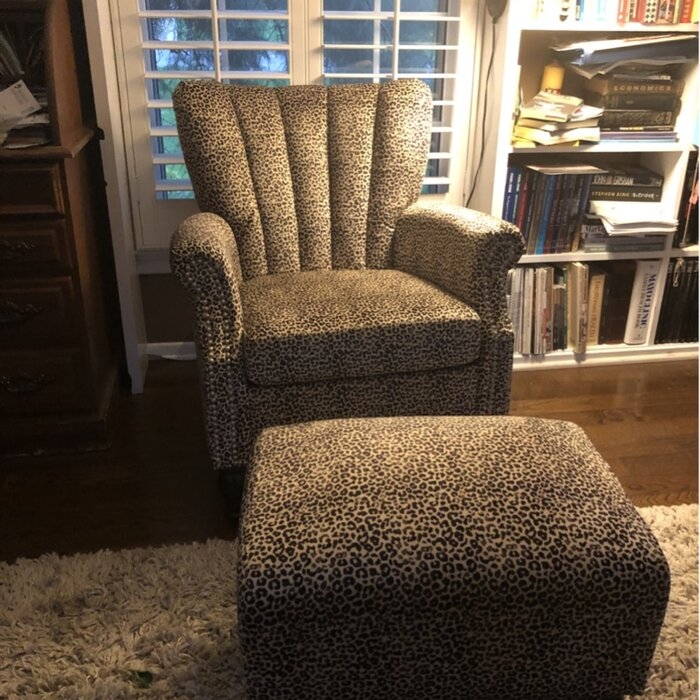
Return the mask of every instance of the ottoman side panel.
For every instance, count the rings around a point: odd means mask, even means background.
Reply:
[[[408,697],[535,698],[575,698],[641,693],[665,611],[670,583],[667,562],[653,535],[625,495],[621,485],[580,428],[571,423],[516,417],[420,417],[329,421],[265,430],[258,441],[246,489],[240,535],[239,586],[239,627],[251,697],[378,698]]]

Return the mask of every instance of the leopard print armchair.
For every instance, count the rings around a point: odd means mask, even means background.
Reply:
[[[257,433],[266,426],[338,417],[431,414],[502,414],[508,411],[512,364],[512,331],[506,310],[506,275],[524,251],[521,234],[512,224],[459,206],[417,204],[429,148],[432,107],[430,90],[420,80],[404,79],[381,84],[309,85],[277,88],[225,85],[210,80],[182,81],[173,94],[178,131],[200,212],[184,221],[171,239],[171,267],[192,297],[196,319],[196,341],[209,449],[214,469],[242,471]]]

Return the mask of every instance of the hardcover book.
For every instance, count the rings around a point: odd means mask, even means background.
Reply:
[[[630,75],[621,76],[613,74],[608,76],[596,75],[585,81],[584,87],[586,91],[604,95],[629,94],[648,95],[665,95],[679,97],[684,93],[685,81],[680,78],[673,78],[666,80],[652,79],[647,77],[642,79],[633,79]]]
[[[651,320],[651,314],[655,291],[659,276],[660,260],[636,260],[636,267],[624,337],[625,344],[644,344],[647,338]]]
[[[605,173],[596,174],[593,176],[592,185],[630,186],[643,187],[660,187],[664,184],[664,179],[663,175],[641,165],[631,164],[607,164]]]
[[[645,110],[680,111],[681,101],[676,95],[648,93],[623,93],[602,95],[598,93],[585,91],[584,98],[587,103],[601,107],[605,109]]]
[[[609,274],[608,281],[606,288],[599,335],[599,344],[615,344],[623,342],[636,266],[634,260],[620,260],[607,263],[606,268]]]
[[[603,129],[607,128],[616,129],[623,127],[650,127],[663,126],[674,127],[678,113],[677,111],[671,111],[632,109],[606,109],[600,120],[600,128]]]
[[[662,187],[643,187],[620,185],[595,185],[591,187],[590,196],[590,200],[617,201],[644,202],[660,202],[662,197]]]

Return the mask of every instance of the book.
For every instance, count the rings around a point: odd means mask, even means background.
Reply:
[[[601,129],[601,142],[620,141],[641,141],[646,142],[655,141],[667,143],[678,141],[678,133],[671,127],[654,127],[646,128],[641,126],[639,127],[623,127],[616,129]]]
[[[584,91],[584,98],[586,102],[603,108],[607,111],[613,109],[636,110],[654,110],[679,112],[681,105],[680,97],[666,93],[654,93],[644,92],[603,94]]]
[[[624,94],[655,95],[664,95],[676,97],[682,96],[686,82],[682,78],[659,79],[653,79],[648,76],[641,78],[633,78],[628,75],[614,75],[596,75],[584,81],[583,90],[589,93],[595,93],[603,96]]]
[[[602,130],[609,129],[615,130],[630,127],[637,129],[650,130],[657,130],[656,127],[663,126],[669,127],[669,131],[673,129],[678,115],[678,111],[650,110],[614,109],[606,109],[600,120],[599,126]]]
[[[519,112],[519,117],[524,118],[530,118],[543,121],[556,122],[567,122],[575,112],[579,106],[583,104],[583,99],[576,96],[539,92],[533,97],[520,105]]]
[[[640,21],[643,23],[651,24],[656,23],[657,11],[658,0],[645,0],[643,14]]]
[[[513,132],[516,137],[529,140],[542,145],[552,145],[582,141],[597,142],[600,140],[600,129],[596,126],[583,127],[563,129],[556,131],[533,128],[516,124],[514,128]]]
[[[607,276],[607,272],[599,267],[589,269],[588,315],[587,330],[585,343],[587,347],[599,344],[600,328],[603,307],[604,293]]]
[[[655,337],[655,343],[686,342],[697,342],[698,288],[697,259],[683,258],[676,258],[668,261],[667,273]]]
[[[630,345],[646,343],[651,320],[651,313],[657,284],[659,276],[660,260],[636,260],[636,267],[624,337],[624,343]]]
[[[592,186],[604,185],[613,186],[660,187],[664,184],[664,179],[663,175],[641,165],[631,164],[623,164],[611,163],[605,165],[605,172],[593,175]]]
[[[604,110],[600,109],[601,114],[595,117],[583,119],[578,119],[574,116],[566,122],[550,122],[524,117],[519,117],[516,122],[516,126],[528,127],[551,132],[557,132],[565,130],[574,129],[585,127],[594,127],[598,125],[599,119]]]
[[[576,261],[568,264],[567,279],[567,312],[568,346],[575,353],[584,353],[586,345],[588,308],[589,268],[587,264]]]
[[[691,23],[692,12],[694,4],[694,0],[681,0],[681,8],[679,14],[679,23]]]
[[[599,332],[599,344],[615,344],[623,342],[636,266],[635,260],[618,260],[605,263],[608,274],[607,282],[604,293],[604,299]]]
[[[592,185],[590,192],[590,200],[645,202],[660,202],[662,197],[662,186],[647,186],[643,187],[632,185],[633,186],[619,185]]]

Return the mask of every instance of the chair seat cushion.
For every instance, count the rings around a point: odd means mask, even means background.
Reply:
[[[478,358],[480,347],[480,318],[472,308],[432,284],[399,270],[320,270],[259,276],[241,285],[244,333],[243,352],[246,374],[250,382],[264,385],[289,384],[455,367],[471,363]]]

